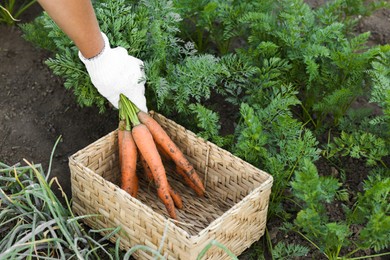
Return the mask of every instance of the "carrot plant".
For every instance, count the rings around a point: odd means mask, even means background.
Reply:
[[[368,91],[369,87],[367,83],[368,78],[365,72],[371,68],[371,62],[380,55],[380,47],[369,48],[365,45],[369,36],[369,32],[350,37],[345,24],[333,17],[330,21],[336,6],[343,6],[343,1],[323,6],[318,11],[313,11],[300,0],[293,1],[275,1],[273,13],[265,11],[261,12],[257,11],[250,12],[241,18],[244,25],[249,26],[250,32],[248,48],[246,55],[250,55],[255,63],[261,62],[270,55],[281,59],[292,66],[286,73],[286,80],[292,84],[300,92],[301,110],[299,115],[303,121],[308,121],[315,129],[337,125],[342,117],[346,114],[354,101]]]
[[[316,161],[319,157],[318,142],[310,130],[302,130],[302,124],[298,121],[291,117],[287,101],[283,107],[273,106],[275,104],[282,104],[282,102],[278,102],[276,98],[281,98],[284,102],[289,100],[276,95],[274,103],[262,109],[257,108],[253,108],[244,103],[241,107],[241,111],[243,120],[237,128],[238,136],[238,140],[236,145],[233,149],[234,153],[256,166],[273,173],[274,179],[273,190],[270,201],[270,208],[268,217],[280,216],[283,220],[287,214],[283,208],[282,203],[286,198],[285,190],[289,188],[289,182],[297,170],[301,169],[305,160]],[[288,95],[292,93],[284,93]]]
[[[303,202],[302,209],[298,213],[294,223],[296,225],[293,229],[301,235],[324,254],[327,259],[353,259],[355,253],[366,250],[372,250],[372,255],[367,255],[366,258],[389,255],[390,253],[382,250],[388,249],[390,242],[390,237],[388,233],[390,226],[390,208],[388,204],[390,189],[390,185],[389,170],[384,170],[371,172],[368,178],[364,183],[363,187],[364,191],[358,195],[355,203],[351,208],[344,204],[343,209],[346,213],[344,219],[330,219],[328,210],[325,205],[335,202],[338,190],[342,185],[336,178],[319,176],[316,167],[310,162],[305,160],[305,165],[302,171],[297,172],[294,179],[291,184],[294,193],[299,203]],[[352,244],[354,234],[352,230],[353,226],[359,223],[362,228]],[[350,247],[350,252],[346,253],[344,249],[348,246]],[[343,203],[341,200],[336,203]]]
[[[385,46],[380,56],[372,62],[372,68],[366,72],[371,76],[372,86],[372,90],[368,98],[370,103],[376,107],[381,109],[380,113],[372,113],[372,109],[364,108],[349,113],[340,121],[339,130],[341,131],[340,135],[333,138],[330,142],[325,145],[323,153],[326,158],[336,162],[339,165],[340,158],[346,156],[357,159],[364,160],[368,166],[373,166],[378,165],[387,169],[389,166],[386,160],[390,153],[390,115],[389,111],[390,97],[390,78],[389,59],[390,55],[389,46]]]
[[[382,47],[383,51],[378,59],[372,62],[372,68],[367,73],[371,76],[372,84],[372,90],[370,94],[369,99],[370,103],[376,104],[382,109],[382,113],[378,114],[373,117],[369,117],[369,125],[373,126],[380,131],[378,135],[386,140],[390,140],[390,86],[390,45]],[[370,129],[370,132],[373,132],[373,129]]]
[[[230,53],[234,47],[240,40],[240,38],[244,33],[245,28],[239,25],[239,18],[248,11],[260,8],[266,9],[271,1],[262,1],[260,4],[255,1],[242,1],[232,0],[222,1],[218,0],[206,1],[180,0],[175,0],[174,3],[183,18],[186,22],[181,24],[181,36],[194,42],[198,50],[203,53],[206,52],[210,53],[209,49],[212,48],[214,54],[223,55]]]
[[[329,159],[337,155],[340,157],[343,156],[347,156],[358,159],[365,160],[367,165],[370,166],[378,164],[378,163],[385,167],[387,167],[386,163],[382,160],[390,154],[388,147],[385,140],[372,134],[365,132],[359,132],[357,131],[350,134],[342,131],[340,137],[335,137],[332,143],[328,144],[325,156]]]
[[[269,224],[276,218],[295,224],[294,229],[313,242],[313,246],[328,256],[340,256],[341,249],[355,246],[347,243],[350,237],[349,229],[358,218],[347,218],[347,211],[343,212],[345,218],[340,222],[329,221],[324,208],[308,209],[308,200],[331,203],[352,193],[342,184],[348,176],[339,179],[317,176],[330,174],[315,168],[320,159],[345,172],[345,158],[357,158],[373,171],[387,171],[389,151],[390,49],[388,45],[367,46],[370,33],[356,33],[355,27],[359,18],[387,5],[386,1],[342,0],[328,1],[317,9],[312,9],[301,0],[260,1],[198,1],[188,0],[158,1],[102,0],[93,2],[100,24],[113,46],[122,45],[130,52],[145,62],[147,107],[162,113],[206,139],[215,143],[254,165],[272,174],[274,178],[269,210]],[[72,43],[58,28],[45,13],[31,23],[23,25],[24,37],[55,54],[45,62],[55,74],[65,78],[65,87],[72,90],[81,106],[97,106],[102,113],[107,109],[106,102],[93,87]],[[302,254],[306,250],[290,244],[275,244],[269,238],[267,244],[275,257]],[[364,100],[381,112],[366,108],[356,108],[356,101]],[[309,198],[304,196],[305,187],[298,178],[305,178],[312,190]],[[373,228],[377,224],[366,219],[355,224]],[[316,241],[319,231],[326,239]],[[360,208],[371,208],[367,203],[360,203]],[[376,242],[364,246],[374,250]],[[293,208],[285,208],[286,202],[293,203]],[[364,245],[358,245],[355,249],[359,251]],[[367,234],[375,231],[367,229]],[[311,173],[303,176],[306,170]]]

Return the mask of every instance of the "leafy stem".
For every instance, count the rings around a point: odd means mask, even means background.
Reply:
[[[310,239],[301,232],[297,230],[295,230],[295,232],[302,236],[305,239],[317,249],[317,250],[321,251],[320,247],[316,244]],[[329,258],[327,254],[326,253],[322,253],[328,258]]]
[[[306,108],[305,105],[301,104],[301,106],[304,112],[307,116],[310,122],[312,122],[313,125],[316,129],[317,127],[317,123],[315,122],[310,114]]]
[[[274,260],[274,257],[272,253],[273,249],[272,241],[269,233],[268,227],[266,227],[265,230],[267,244],[269,249],[271,253],[270,255],[271,255],[272,260]]]
[[[353,260],[366,259],[371,258],[380,257],[388,255],[390,255],[390,252],[384,252],[386,253],[381,253],[367,256],[363,256],[350,258],[346,258],[349,260]],[[339,258],[337,259],[341,259],[343,258]],[[355,252],[358,251],[357,249]],[[353,250],[351,253],[354,252]]]
[[[132,126],[136,126],[140,124],[137,114],[140,110],[124,95],[120,93],[120,98],[119,113],[120,119],[126,121],[126,130],[130,130]]]

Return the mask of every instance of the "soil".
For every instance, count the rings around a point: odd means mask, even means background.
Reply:
[[[68,165],[68,157],[92,142],[112,131],[117,127],[117,111],[109,108],[106,113],[100,115],[96,108],[82,108],[78,106],[72,92],[65,89],[60,78],[54,76],[43,62],[52,55],[49,52],[35,48],[32,44],[24,40],[20,28],[0,25],[0,161],[9,165],[19,163],[24,164],[24,159],[30,162],[43,164],[44,169],[48,169],[51,155],[56,140],[61,136],[61,141],[55,150],[51,170],[51,176],[56,177],[67,195],[71,196],[70,173]],[[370,44],[390,44],[390,10],[379,10],[369,17],[362,19],[358,27],[359,32],[371,31]],[[23,23],[30,21],[40,14],[41,8],[36,4],[21,17]],[[364,167],[354,167],[353,171],[359,179],[366,174]],[[325,2],[324,0],[311,0],[306,2],[315,7]],[[281,235],[276,231],[270,230],[273,236]],[[243,256],[248,256],[251,252],[246,252]],[[359,182],[350,184],[359,186]],[[355,161],[350,165],[356,165]],[[58,193],[58,189],[53,189]]]
[[[62,187],[69,197],[71,192],[70,183],[70,172],[68,166],[68,157],[92,142],[116,128],[117,112],[110,108],[106,114],[100,114],[96,108],[82,108],[78,106],[72,92],[65,89],[61,79],[53,75],[44,62],[51,54],[46,51],[35,48],[32,44],[24,40],[20,28],[0,25],[0,117],[0,161],[9,165],[18,163],[25,164],[24,159],[30,162],[42,164],[47,173],[51,153],[57,139],[61,136],[61,140],[55,151],[52,163],[51,172],[51,177],[57,177]],[[22,18],[22,22],[28,22],[41,12],[41,8],[35,4]]]

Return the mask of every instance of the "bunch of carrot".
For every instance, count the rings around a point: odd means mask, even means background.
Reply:
[[[140,110],[125,96],[121,94],[119,111],[120,121],[118,131],[118,138],[119,160],[121,172],[121,188],[128,192],[131,196],[136,197],[138,190],[137,161],[139,160],[148,179],[155,182],[158,196],[165,206],[171,218],[177,219],[176,208],[183,208],[182,200],[179,194],[173,190],[168,182],[164,165],[160,153],[174,162],[176,166],[176,172],[181,175],[187,184],[200,196],[204,195],[205,189],[200,178],[191,164],[157,121],[153,119],[150,115]]]

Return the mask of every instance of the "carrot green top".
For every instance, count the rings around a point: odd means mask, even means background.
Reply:
[[[140,124],[140,122],[137,115],[140,110],[124,95],[120,93],[119,110],[119,114],[120,120],[125,120],[126,122],[126,130],[131,130],[131,126],[135,126]]]

